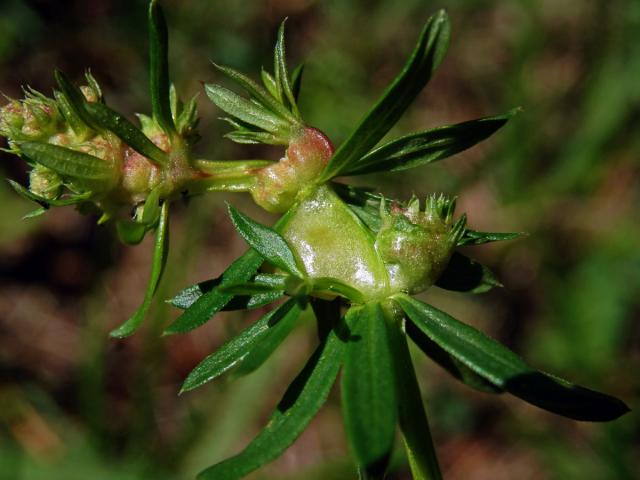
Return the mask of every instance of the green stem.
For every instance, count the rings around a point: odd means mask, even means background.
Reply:
[[[414,480],[443,480],[441,474],[419,386],[411,359],[405,334],[402,329],[402,318],[396,315],[386,311],[387,319],[393,323],[389,333],[394,355],[396,372],[399,413],[399,422],[409,463]]]
[[[245,173],[252,169],[259,169],[271,165],[276,162],[265,160],[214,160],[198,159],[193,161],[194,167],[202,172],[215,175],[224,172],[234,171],[238,173]]]

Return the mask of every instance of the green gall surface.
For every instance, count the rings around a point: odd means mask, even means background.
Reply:
[[[359,290],[365,297],[373,299],[386,297],[389,293],[387,272],[373,245],[373,239],[368,230],[355,215],[328,186],[320,186],[296,206],[282,233],[299,261],[304,267],[308,276],[312,278],[331,277]]]
[[[375,248],[385,264],[389,274],[391,288],[396,292],[418,293],[427,289],[434,284],[448,263],[456,244],[456,236],[459,228],[451,222],[455,202],[446,200],[442,197],[432,197],[427,200],[425,210],[421,212],[418,199],[414,199],[404,208],[396,204],[387,213],[384,205],[381,210],[382,224],[375,241]]]

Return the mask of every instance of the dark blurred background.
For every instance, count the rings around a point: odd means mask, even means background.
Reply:
[[[289,64],[306,63],[300,107],[309,123],[325,131],[338,145],[404,62],[426,17],[445,5],[453,22],[453,38],[447,60],[392,135],[524,107],[524,111],[488,142],[444,162],[412,172],[358,179],[399,198],[439,191],[459,195],[459,212],[467,211],[472,228],[529,232],[528,238],[473,249],[470,253],[492,267],[506,286],[489,294],[469,296],[432,289],[426,298],[504,342],[537,367],[625,399],[633,410],[640,390],[640,188],[640,134],[640,3],[636,0],[542,0],[510,1],[350,0],[163,1],[170,26],[172,76],[183,98],[201,91],[201,82],[216,79],[210,59],[258,76],[261,64],[270,69],[275,30],[286,15]],[[142,298],[150,264],[150,241],[134,248],[118,245],[111,226],[96,227],[95,220],[69,209],[56,209],[37,219],[20,220],[32,207],[0,182],[0,480],[190,479],[201,469],[239,450],[261,428],[280,395],[312,350],[312,323],[298,330],[262,369],[239,381],[221,381],[179,398],[180,381],[199,360],[261,312],[221,315],[204,327],[184,337],[160,337],[161,328],[179,312],[158,301],[146,329],[126,341],[109,340],[107,333],[134,310]],[[576,423],[536,409],[509,397],[476,393],[457,383],[414,351],[445,477],[450,480],[553,479],[636,479],[640,474],[640,419],[635,411],[610,424]],[[117,0],[31,1],[0,0],[0,92],[18,98],[23,84],[51,94],[55,66],[79,80],[88,67],[102,84],[111,105],[128,114],[149,111],[146,89],[146,2]],[[188,284],[215,276],[246,248],[226,220],[222,200],[230,200],[255,215],[261,216],[244,196],[210,195],[176,207],[171,226],[172,250],[159,298],[168,298]],[[250,478],[258,479],[354,479],[341,424],[338,396],[334,394],[313,424],[284,456]],[[199,154],[207,158],[278,158],[278,150],[236,146],[220,137],[227,129],[202,93]],[[26,182],[24,164],[2,153],[0,175]],[[409,479],[406,463],[399,448],[390,479]]]

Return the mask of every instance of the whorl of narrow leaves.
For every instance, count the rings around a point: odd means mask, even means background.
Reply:
[[[322,175],[320,181],[327,181],[334,177],[339,176],[357,162],[373,148],[395,124],[427,83],[443,59],[448,46],[450,33],[449,21],[446,13],[441,10],[428,20],[421,34],[415,49],[403,69],[358,126],[347,139],[336,151]]]
[[[204,324],[225,307],[234,298],[234,294],[226,292],[217,287],[249,281],[264,261],[263,257],[252,248],[228,267],[219,280],[212,282],[212,289],[207,285],[196,288],[190,288],[184,291],[170,302],[185,305],[186,311],[165,330],[164,335],[186,333]]]
[[[334,383],[343,360],[345,344],[333,330],[309,360],[304,368],[289,387],[265,427],[242,452],[201,472],[197,478],[203,480],[238,480],[281,455],[298,437],[323,405]]]
[[[291,299],[279,307],[268,313],[255,323],[236,336],[202,361],[189,375],[181,388],[181,392],[192,390],[214,379],[243,361],[254,349],[259,348],[262,342],[269,339],[269,334],[278,328],[281,322],[288,326],[297,319],[300,313],[300,309],[295,300]],[[267,359],[270,353],[275,349],[276,344],[273,349],[269,349],[268,354],[260,354],[260,363]],[[257,368],[256,359],[252,359],[251,369]]]
[[[223,119],[235,129],[224,136],[235,142],[247,144],[258,143],[277,145],[288,145],[293,137],[304,127],[297,105],[297,97],[300,87],[302,68],[297,68],[290,79],[286,63],[284,40],[284,21],[278,30],[278,37],[274,51],[274,77],[263,69],[261,73],[264,88],[245,75],[231,68],[214,64],[219,71],[235,82],[249,94],[250,98],[246,99],[223,86],[212,84],[205,84],[206,94],[213,103],[230,116]]]
[[[444,159],[469,148],[486,139],[504,125],[517,111],[515,110],[504,115],[479,119],[448,126],[444,126],[423,132],[416,133],[399,138],[381,146],[370,152],[357,161],[345,168],[341,175],[358,175],[376,172],[394,172],[414,168]]]

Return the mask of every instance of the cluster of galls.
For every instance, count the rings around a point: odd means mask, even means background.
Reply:
[[[0,109],[0,134],[8,139],[11,152],[21,154],[20,145],[24,142],[41,142],[86,151],[90,147],[95,153],[98,149],[103,152],[105,148],[99,149],[95,148],[100,140],[90,143],[85,131],[75,131],[67,122],[62,112],[62,102],[50,98],[32,89],[26,88],[24,100],[10,99],[8,103]],[[57,172],[37,163],[33,163],[31,172],[29,189],[33,194],[48,200],[57,200],[63,192],[64,181]],[[87,78],[91,86],[82,86],[82,93],[88,101],[97,101],[101,99],[101,93],[97,84],[91,75],[87,74]]]
[[[25,89],[25,99],[11,100],[0,110],[0,134],[8,139],[9,151],[21,156],[32,168],[29,177],[29,189],[18,191],[41,205],[40,213],[50,206],[75,204],[83,211],[94,211],[102,214],[100,222],[115,219],[121,222],[142,222],[145,201],[152,196],[156,203],[180,194],[192,182],[196,182],[206,176],[192,165],[190,158],[191,145],[198,139],[195,129],[198,120],[195,99],[184,106],[177,98],[172,88],[171,107],[176,132],[165,132],[154,118],[139,114],[140,131],[123,117],[106,106],[100,87],[92,74],[86,74],[87,85],[76,88],[58,71],[56,75],[61,88],[51,99],[32,89]],[[153,227],[154,219],[146,218],[147,230]],[[139,234],[133,243],[142,238]]]

